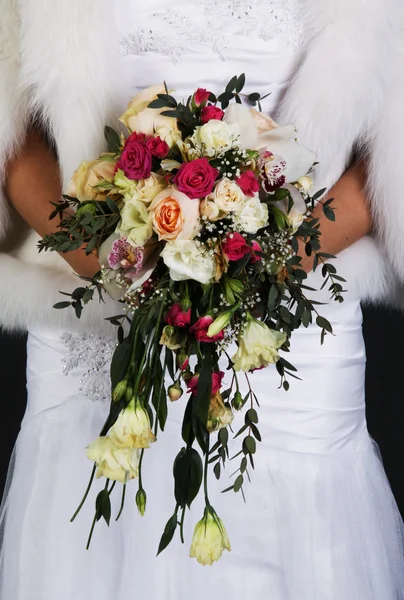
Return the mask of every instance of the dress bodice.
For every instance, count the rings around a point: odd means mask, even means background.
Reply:
[[[121,0],[117,5],[117,17],[121,35],[121,51],[128,77],[135,85],[134,91],[165,80],[168,86],[175,89],[177,97],[183,99],[198,86],[220,92],[232,76],[245,72],[247,80],[246,93],[258,92],[262,95],[270,94],[263,105],[265,110],[272,110],[295,68],[304,46],[304,34],[302,24],[302,0],[178,0],[168,3],[163,0]]]

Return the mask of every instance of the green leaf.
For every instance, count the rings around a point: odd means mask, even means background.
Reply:
[[[189,508],[198,494],[202,482],[203,474],[203,464],[199,453],[193,448],[183,448],[177,456],[174,463],[175,497],[178,504],[182,507],[186,504]]]
[[[248,419],[249,422],[254,423],[258,423],[258,415],[255,409],[249,409],[246,414],[246,420]]]
[[[129,364],[132,350],[131,345],[127,337],[123,342],[119,344],[115,350],[112,358],[110,370],[111,376],[111,381],[112,389],[114,389],[119,382],[125,378]]]
[[[217,480],[221,479],[220,478],[221,470],[221,466],[220,462],[217,462],[213,469],[213,471]]]
[[[173,538],[176,528],[178,524],[177,516],[175,513],[168,521],[166,525],[162,536],[160,542],[158,549],[157,556],[169,545]]]
[[[238,78],[235,87],[235,91],[238,93],[240,93],[244,87],[246,79],[245,75],[243,72]]]
[[[326,330],[327,332],[332,333],[333,331],[332,327],[329,321],[323,317],[319,316],[318,316],[316,320],[317,325],[322,328]]]
[[[104,489],[97,495],[96,502],[96,520],[99,521],[102,517],[106,522],[109,527],[111,515],[111,507],[110,496],[108,490]]]
[[[245,453],[255,454],[256,452],[256,443],[255,439],[251,436],[247,436],[243,441],[243,449]]]
[[[237,85],[238,79],[237,75],[236,77],[235,75],[229,82],[226,86],[225,91],[228,94],[234,91]]]
[[[239,492],[244,482],[244,478],[243,475],[239,475],[236,479],[233,486],[234,492]]]
[[[219,441],[221,442],[222,446],[226,446],[228,443],[229,436],[227,428],[222,428],[219,432]]]
[[[119,134],[112,128],[107,125],[104,129],[104,135],[107,142],[108,147],[108,151],[115,153],[120,152],[121,148],[121,140]]]
[[[63,309],[71,306],[71,302],[63,301],[61,302],[59,302],[54,305],[53,308],[58,309]]]

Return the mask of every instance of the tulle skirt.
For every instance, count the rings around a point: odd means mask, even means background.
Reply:
[[[252,382],[260,401],[260,429],[263,440],[258,446],[255,469],[245,487],[246,503],[240,493],[222,493],[238,463],[232,460],[219,481],[211,480],[211,502],[225,525],[233,548],[211,567],[203,567],[188,557],[194,524],[202,517],[203,503],[196,501],[187,516],[184,545],[177,538],[159,557],[155,557],[161,533],[174,508],[171,462],[181,447],[180,431],[183,399],[171,405],[166,431],[145,455],[144,484],[147,494],[146,516],[138,516],[135,503],[136,481],[128,485],[125,510],[120,520],[113,521],[119,510],[120,497],[115,497],[110,529],[103,521],[97,524],[90,551],[85,548],[93,517],[95,495],[103,486],[99,480],[75,523],[69,521],[84,492],[92,467],[83,450],[98,434],[109,408],[102,400],[104,368],[108,361],[107,341],[85,336],[77,338],[54,331],[31,331],[28,343],[28,406],[15,450],[1,516],[1,600],[102,600],[147,597],[153,600],[224,600],[400,600],[404,599],[404,528],[376,447],[366,429],[364,394],[365,355],[361,329],[361,313],[358,299],[349,296],[343,304],[321,307],[321,312],[332,321],[336,336],[328,336],[321,347],[317,327],[297,331],[288,360],[298,367],[302,381],[293,381],[289,392],[278,389],[279,379],[274,368],[254,373]],[[234,453],[240,448],[236,439],[232,444]],[[314,286],[317,276],[310,275]]]

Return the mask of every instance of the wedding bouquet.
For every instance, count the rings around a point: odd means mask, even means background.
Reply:
[[[147,468],[147,450],[153,442],[165,443],[162,437],[170,402],[177,402],[186,394],[179,452],[174,463],[174,510],[164,530],[158,551],[165,549],[179,528],[182,539],[185,513],[203,487],[206,509],[194,532],[191,555],[203,564],[213,564],[230,545],[225,526],[209,501],[208,478],[210,466],[218,479],[229,458],[229,432],[240,438],[239,467],[226,491],[240,492],[254,465],[254,454],[260,441],[258,399],[250,382],[247,395],[240,392],[239,377],[274,364],[286,391],[295,370],[278,352],[287,349],[293,331],[316,320],[322,337],[333,329],[306,296],[305,273],[300,267],[299,248],[314,258],[314,269],[322,262],[323,277],[333,299],[342,302],[343,281],[320,248],[320,225],[310,212],[325,190],[310,197],[312,182],[309,174],[316,156],[297,142],[293,125],[280,126],[253,106],[261,108],[259,93],[243,97],[244,75],[233,78],[219,97],[200,87],[185,103],[178,103],[164,84],[151,87],[135,97],[120,120],[127,128],[127,135],[105,128],[109,152],[78,167],[64,200],[56,205],[52,217],[61,216],[60,230],[40,241],[40,248],[68,252],[84,246],[87,253],[97,253],[102,269],[86,287],[77,287],[67,301],[56,304],[57,309],[72,305],[78,317],[97,289],[122,302],[123,312],[109,319],[117,327],[118,343],[111,364],[112,396],[110,412],[100,436],[87,449],[87,455],[95,464],[82,507],[95,476],[106,478],[105,488],[98,494],[93,527],[103,517],[109,525],[111,514],[111,494],[118,481],[123,485],[122,508],[128,480],[138,478],[137,505],[142,516],[147,505],[142,480],[142,470]],[[244,411],[244,425],[234,433],[231,427],[234,411]],[[224,373],[218,363],[226,356],[231,382],[224,390]],[[327,218],[335,219],[330,199],[322,204]]]

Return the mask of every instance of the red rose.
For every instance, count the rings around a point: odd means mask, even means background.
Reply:
[[[213,120],[222,120],[222,119],[224,115],[225,114],[223,110],[218,107],[211,105],[204,107],[201,112],[201,119],[203,124],[206,124],[208,121]]]
[[[253,172],[254,171],[245,171],[236,181],[236,182],[242,190],[245,195],[250,196],[254,196],[254,194],[260,190],[260,186],[259,182]]]
[[[222,251],[227,257],[230,261],[237,261],[244,257],[246,254],[251,252],[251,248],[241,234],[237,232],[230,234],[228,234],[225,241],[222,245]]]
[[[190,324],[191,316],[191,310],[185,311],[187,312],[182,311],[180,303],[176,303],[171,306],[167,314],[166,318],[166,322],[171,326],[184,327]]]
[[[133,133],[126,141],[120,159],[117,164],[118,168],[122,170],[127,178],[133,180],[139,180],[148,178],[150,175],[152,167],[152,154],[145,144],[145,138],[144,134]]]
[[[216,335],[212,337],[208,337],[207,333],[210,326],[214,320],[212,316],[205,316],[199,318],[195,324],[191,326],[190,331],[195,337],[197,341],[209,343],[223,340],[225,332],[221,331]]]
[[[195,107],[200,107],[205,105],[207,103],[210,96],[211,92],[203,88],[198,88],[194,95],[193,99]]]
[[[168,155],[169,151],[169,147],[167,143],[159,137],[152,137],[147,140],[146,145],[150,150],[152,155],[160,159],[164,158]]]
[[[212,192],[215,181],[219,173],[219,171],[211,166],[209,162],[206,158],[201,158],[187,163],[183,163],[175,176],[174,181],[178,189],[192,199],[203,198]]]
[[[217,372],[212,372],[212,387],[211,391],[212,395],[219,391],[221,387],[222,381],[225,374],[221,371]],[[196,395],[198,386],[199,378],[199,374],[195,374],[188,382],[188,392],[190,392],[194,395]]]
[[[251,247],[251,262],[254,263],[259,262],[262,260],[261,256],[257,255],[256,252],[262,252],[262,249],[258,243],[259,242],[253,241]]]

